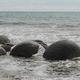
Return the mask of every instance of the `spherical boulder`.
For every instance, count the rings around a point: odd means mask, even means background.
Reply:
[[[77,44],[72,41],[68,40],[60,40],[62,41],[58,41],[50,45],[45,51],[43,55],[44,58],[48,60],[62,60],[71,59],[75,57],[80,57],[80,48]]]
[[[0,44],[10,43],[10,41],[7,36],[3,35],[0,35]]]
[[[10,53],[10,55],[17,57],[26,57],[27,58],[32,56],[32,55],[37,53],[39,48],[39,46],[36,42],[32,41],[27,41],[29,42],[24,42],[20,43],[13,47],[13,48]]]
[[[6,53],[5,49],[1,47],[0,48],[0,55],[5,55]]]

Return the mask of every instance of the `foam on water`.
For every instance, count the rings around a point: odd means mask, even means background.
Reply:
[[[73,41],[79,45],[80,47],[80,29],[78,26],[76,29],[76,25],[80,22],[80,14],[78,13],[44,13],[24,13],[5,13],[1,12],[3,13],[0,13],[1,16],[0,21],[7,22],[8,24],[5,23],[5,24],[0,25],[0,34],[8,36],[12,43],[17,44],[20,42],[29,40],[33,40],[38,39],[42,40],[49,45],[59,40],[64,39],[68,39]],[[43,53],[45,50],[41,45],[39,51],[39,52],[32,57],[28,59],[22,58],[16,58],[9,55],[1,56],[0,57],[0,79],[3,80],[79,80],[80,78],[80,59],[77,58],[72,60],[61,61],[57,61],[51,62],[52,61],[47,61],[42,57]],[[14,23],[15,20],[15,25],[11,23]],[[22,23],[17,23],[19,22],[24,22]],[[77,16],[75,15],[77,14]],[[23,24],[24,23],[26,24]]]

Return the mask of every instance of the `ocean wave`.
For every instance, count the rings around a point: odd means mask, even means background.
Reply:
[[[0,25],[10,24],[15,25],[27,24],[24,22],[6,22],[0,21]]]
[[[70,28],[79,27],[79,25],[77,24],[62,24],[60,25],[56,25],[60,28]]]
[[[0,21],[0,25],[34,25],[32,26],[37,25],[38,26],[39,25],[43,25],[47,26],[52,25],[52,23],[40,22],[6,22]]]

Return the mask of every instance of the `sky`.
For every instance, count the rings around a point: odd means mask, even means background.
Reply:
[[[0,0],[0,11],[80,11],[80,0]]]

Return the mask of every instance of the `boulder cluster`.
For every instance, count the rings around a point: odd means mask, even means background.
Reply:
[[[49,46],[46,45],[48,44],[46,44],[41,40],[34,40],[22,42],[18,44],[15,45],[11,43],[10,39],[6,36],[2,35],[0,35],[0,55],[4,55],[8,52],[10,52],[10,55],[16,57],[23,57],[28,58],[37,53],[38,53],[39,48],[39,44],[43,46],[45,49],[44,54],[43,52],[43,57],[47,60],[62,60],[71,59],[76,57],[80,57],[80,48],[75,42],[68,40],[63,40],[57,41],[53,43]]]

